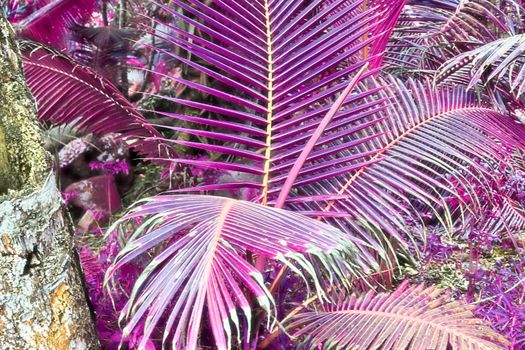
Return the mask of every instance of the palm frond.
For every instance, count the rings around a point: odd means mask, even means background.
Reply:
[[[476,87],[478,84],[487,85],[492,81],[504,83],[505,89],[509,87],[516,97],[520,97],[525,90],[525,68],[523,54],[525,51],[525,34],[521,34],[497,40],[470,51],[461,54],[444,63],[437,72],[436,77],[436,83],[455,83],[465,85],[469,89]]]
[[[329,349],[333,348],[344,349],[368,349],[399,350],[412,349],[465,350],[469,349],[500,350],[506,349],[507,341],[493,330],[483,320],[476,318],[472,312],[473,307],[462,301],[454,300],[450,294],[435,287],[411,286],[403,282],[395,291],[389,294],[376,294],[372,291],[360,297],[339,295],[333,303],[320,305],[319,310],[306,311],[296,316],[287,328],[297,329],[293,335],[308,337],[310,349]]]
[[[431,74],[446,61],[466,51],[470,51],[482,45],[506,36],[515,34],[515,27],[519,26],[520,16],[523,12],[523,8],[515,2],[502,4],[498,1],[494,2],[483,0],[432,0],[424,1],[412,0],[404,9],[400,17],[399,24],[395,29],[385,54],[385,63],[390,71],[408,71],[418,74]]]
[[[364,0],[336,1],[325,7],[323,0],[286,2],[280,0],[242,1],[214,1],[212,7],[195,0],[191,0],[189,5],[179,0],[174,0],[172,6],[160,5],[175,17],[192,26],[203,35],[198,36],[175,27],[168,28],[175,34],[167,33],[161,37],[191,54],[193,61],[170,52],[164,52],[218,82],[211,87],[181,78],[176,81],[215,97],[216,104],[168,98],[174,102],[214,114],[211,119],[170,113],[162,113],[168,116],[191,122],[191,127],[173,129],[179,132],[211,140],[210,144],[182,141],[185,145],[225,155],[217,161],[191,161],[192,165],[239,171],[257,176],[250,185],[259,189],[261,203],[267,203],[279,191],[301,150],[314,132],[336,97],[348,84],[348,80],[369,61],[374,63],[377,55],[370,52],[386,30],[379,19],[381,13],[374,8],[363,9]],[[368,96],[372,96],[377,90],[364,90],[360,93],[351,94],[325,131],[333,137],[341,137],[361,130],[365,122],[373,123],[373,113],[383,107],[380,101],[361,102]],[[320,139],[298,176],[297,183],[313,183],[324,177],[335,176],[324,163],[336,149],[323,149],[329,138]],[[355,14],[342,26],[336,23],[349,14]],[[362,75],[361,80],[375,73],[375,68]],[[184,159],[173,159],[177,162],[190,163]],[[387,23],[396,23],[394,18]]]
[[[374,57],[371,61],[371,67],[380,67],[382,63],[383,54],[392,33],[396,29],[396,24],[404,7],[407,4],[408,0],[365,0],[357,11],[352,11],[336,22],[336,26],[345,25],[354,16],[355,16],[365,9],[373,9],[382,15],[377,19],[378,23],[377,24],[369,35],[372,36],[376,36],[378,39],[374,41],[366,51],[368,55]],[[325,7],[331,7],[338,6],[338,0],[325,0]]]
[[[329,269],[333,279],[345,279],[348,272],[357,274],[368,269],[368,262],[363,262],[357,246],[362,242],[350,242],[342,232],[327,225],[292,212],[228,198],[209,196],[164,196],[149,198],[118,222],[117,226],[133,218],[145,218],[144,223],[134,232],[108,272],[108,276],[123,265],[153,249],[161,249],[146,267],[140,276],[122,313],[127,322],[124,332],[126,337],[142,318],[146,317],[143,339],[147,340],[163,316],[165,321],[163,341],[167,342],[171,336],[171,349],[197,349],[202,319],[205,309],[218,349],[230,349],[235,328],[239,339],[249,343],[249,326],[252,318],[250,302],[243,289],[250,294],[271,316],[273,300],[265,286],[262,274],[249,263],[243,255],[246,250],[286,264],[296,271],[302,270],[318,285],[316,269],[310,261],[317,260],[319,265]],[[237,313],[240,309],[248,329],[245,335],[239,333],[240,322]],[[321,297],[323,292],[318,288]]]
[[[33,4],[36,10],[28,16],[17,23],[16,26],[17,31],[23,38],[36,41],[59,48],[65,43],[66,33],[74,24],[82,24],[89,20],[94,11],[99,7],[99,0],[44,0],[42,1],[34,1]]]
[[[119,133],[133,145],[140,153],[154,156],[159,153],[156,144],[151,142],[137,142],[139,138],[153,138],[161,136],[135,109],[118,90],[117,88],[90,68],[82,65],[64,55],[46,48],[38,44],[23,42],[21,46],[23,56],[24,74],[31,92],[37,101],[38,113],[38,118],[43,121],[48,121],[58,125],[67,124],[81,130],[100,134],[112,132]],[[81,98],[83,103],[77,103]]]
[[[454,88],[442,87],[436,90],[430,81],[422,82],[411,80],[405,83],[395,78],[390,78],[384,83],[390,87],[383,92],[392,97],[392,105],[379,114],[382,118],[378,123],[371,126],[375,131],[363,130],[364,135],[382,134],[349,150],[342,150],[338,157],[342,158],[366,153],[366,165],[359,165],[359,170],[303,187],[290,203],[295,210],[320,212],[324,211],[346,213],[350,216],[325,219],[346,232],[359,233],[364,240],[372,245],[379,240],[368,232],[380,230],[404,245],[407,239],[416,239],[407,227],[407,220],[414,220],[423,225],[437,219],[443,225],[453,231],[453,215],[460,215],[463,210],[472,211],[481,210],[480,195],[490,197],[493,192],[494,171],[512,148],[523,149],[525,145],[525,127],[509,117],[486,107],[471,94],[459,87]],[[324,201],[296,201],[301,196],[309,198],[328,193],[347,197]]]
[[[514,34],[514,27],[507,14],[502,11],[498,5],[490,1],[484,0],[456,0],[448,2],[457,3],[455,11],[439,29],[439,32],[445,34],[448,39],[452,41],[485,43],[497,39],[506,34]]]
[[[481,229],[485,232],[489,232],[500,235],[507,235],[512,239],[516,236],[524,235],[525,231],[525,209],[520,202],[504,196],[501,208],[494,213],[493,217],[486,221]]]
[[[409,1],[407,0],[398,1],[384,0],[370,0],[370,6],[374,7],[383,14],[381,21],[382,21],[376,30],[377,33],[385,33],[379,36],[379,40],[374,44],[370,52],[373,55],[377,55],[382,59],[385,50],[398,21],[403,9]],[[381,61],[375,64],[379,65]]]

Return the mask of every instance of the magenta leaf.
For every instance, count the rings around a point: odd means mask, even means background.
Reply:
[[[143,154],[158,155],[158,143],[153,140],[160,137],[159,133],[143,118],[118,90],[114,85],[99,75],[92,69],[82,65],[64,55],[34,43],[24,42],[22,46],[24,65],[24,73],[31,92],[37,101],[39,120],[48,121],[58,125],[67,124],[81,130],[101,134],[114,132],[120,133],[123,138],[129,141],[136,150]],[[138,141],[147,137],[153,141]],[[77,102],[82,98],[82,103]]]
[[[323,298],[324,293],[320,287],[316,270],[310,261],[317,260],[319,265],[329,269],[333,279],[344,283],[347,276],[365,273],[376,263],[372,260],[364,261],[359,251],[360,240],[353,242],[339,230],[315,220],[304,217],[299,214],[256,204],[222,197],[181,195],[177,196],[164,195],[147,199],[115,225],[139,217],[146,220],[133,234],[108,271],[108,278],[125,265],[154,248],[164,247],[150,262],[139,277],[121,316],[126,322],[124,337],[128,336],[142,319],[146,319],[143,339],[148,339],[163,316],[167,318],[164,328],[164,344],[171,339],[171,348],[197,349],[205,309],[218,348],[230,349],[234,331],[241,338],[238,330],[243,319],[248,331],[253,315],[247,293],[252,295],[260,306],[272,315],[273,298],[266,288],[262,274],[247,261],[243,254],[245,250],[287,264],[293,271],[312,279],[319,297]],[[251,341],[244,337],[243,342]]]
[[[295,317],[288,327],[295,330],[294,335],[310,338],[309,348],[313,349],[334,347],[341,348],[396,350],[405,350],[412,344],[422,349],[466,349],[503,350],[508,343],[506,339],[492,330],[486,322],[475,317],[472,312],[473,307],[460,300],[453,300],[450,294],[435,287],[411,286],[403,282],[396,290],[389,294],[377,294],[371,291],[359,297],[338,295],[333,303],[321,305],[319,310],[304,311]]]

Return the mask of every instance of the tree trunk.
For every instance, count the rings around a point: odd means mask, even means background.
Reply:
[[[0,348],[8,350],[63,350],[67,349],[88,350],[100,348],[91,313],[88,307],[79,261],[73,246],[72,227],[55,182],[49,155],[45,152],[35,116],[34,104],[23,79],[20,56],[11,26],[0,13]]]

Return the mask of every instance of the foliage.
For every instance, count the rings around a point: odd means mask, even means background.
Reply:
[[[243,310],[244,321],[249,329],[252,318],[249,301],[241,290],[246,289],[270,315],[273,301],[265,286],[262,274],[239,255],[239,251],[248,251],[283,262],[289,266],[294,263],[309,273],[320,289],[316,270],[321,266],[328,270],[333,279],[345,279],[347,274],[369,268],[360,259],[356,246],[346,240],[343,233],[323,223],[278,209],[221,197],[195,196],[163,196],[151,198],[122,219],[126,220],[147,216],[144,222],[128,240],[126,246],[118,255],[113,266],[108,271],[109,275],[130,261],[166,241],[169,242],[165,249],[150,262],[136,283],[124,311],[130,319],[123,333],[127,336],[146,312],[148,320],[144,329],[144,339],[148,339],[166,310],[167,305],[174,305],[170,310],[162,342],[166,341],[172,327],[176,327],[171,348],[193,348],[197,341],[205,300],[207,304],[207,312],[217,347],[222,349],[231,347],[233,332],[230,323],[237,329],[237,337],[241,338],[243,334],[239,332],[240,323],[236,313],[237,308]],[[303,258],[305,253],[319,261],[315,263]],[[164,282],[168,278],[174,282],[168,285]],[[322,297],[323,290],[318,291]]]
[[[93,13],[98,7],[98,0],[86,0],[82,1],[66,0],[28,0],[24,1],[8,0],[8,13],[10,21],[15,25],[20,36],[29,39],[57,47],[62,47],[65,43],[66,34],[70,26],[78,23],[87,22]]]
[[[327,344],[325,346],[345,348],[354,347],[362,349],[405,349],[411,344],[427,349],[447,349],[450,343],[453,349],[500,349],[495,343],[506,344],[505,338],[490,331],[487,324],[476,318],[470,310],[474,307],[465,305],[459,301],[450,301],[450,295],[434,287],[425,288],[421,286],[409,287],[407,283],[403,283],[390,294],[376,295],[371,291],[359,297],[339,295],[331,304],[324,304],[320,310],[305,312],[298,315],[290,326],[292,329],[303,326],[300,330],[294,333],[295,336],[306,335],[314,339],[313,344]]]
[[[79,130],[102,134],[113,132],[117,132],[132,142],[137,142],[137,138],[155,137],[160,135],[135,109],[131,103],[108,81],[88,67],[83,66],[65,55],[48,49],[40,45],[27,42],[23,42],[22,47],[24,62],[24,73],[31,92],[37,101],[38,105],[38,118],[43,121],[49,121],[55,124],[67,124]],[[135,145],[140,152],[146,154],[157,154],[156,144],[144,142]],[[86,103],[82,104],[75,103],[81,98]]]
[[[255,0],[92,1],[6,1],[4,11],[17,28],[20,37],[40,42],[21,41],[26,77],[44,125],[64,124],[76,134],[57,152],[64,195],[77,221],[77,240],[101,339],[108,350],[121,344],[131,349],[257,348],[524,349],[523,234],[525,227],[524,150],[525,146],[523,40],[525,33],[523,2],[515,0]],[[104,202],[114,195],[139,202],[123,213],[104,209]],[[154,166],[132,152],[147,156]],[[86,179],[90,189],[77,185]]]

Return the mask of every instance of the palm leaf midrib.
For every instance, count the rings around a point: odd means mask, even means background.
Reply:
[[[273,86],[274,78],[273,43],[270,8],[269,0],[264,0],[265,22],[267,45],[267,60],[268,64],[267,73],[267,113],[266,117],[267,119],[266,136],[264,156],[265,157],[263,169],[263,175],[262,184],[263,186],[261,204],[266,205],[268,198],[271,161],[272,142],[273,116],[273,92],[274,88]]]

